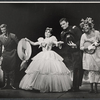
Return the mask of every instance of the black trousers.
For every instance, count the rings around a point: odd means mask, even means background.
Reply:
[[[76,88],[74,89],[79,88],[80,85],[81,87],[83,76],[83,69],[75,68],[73,71],[73,88]]]
[[[15,73],[15,71],[7,72],[4,71],[4,83],[8,85],[11,84],[9,85],[14,85]]]

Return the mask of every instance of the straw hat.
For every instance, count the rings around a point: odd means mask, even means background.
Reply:
[[[23,38],[19,41],[18,45],[17,50],[18,55],[21,60],[28,60],[30,57],[32,53],[32,49],[30,43]]]

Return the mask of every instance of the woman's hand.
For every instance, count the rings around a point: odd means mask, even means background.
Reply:
[[[94,51],[96,47],[91,45],[89,47],[88,45],[88,50],[92,50],[91,49],[93,50],[94,48]]]
[[[47,44],[44,42],[42,42],[41,45],[42,47],[46,47]]]
[[[59,41],[58,45],[59,44],[63,44],[64,42],[63,41]]]
[[[63,41],[59,41],[57,45],[59,48],[60,50],[62,48],[62,44],[65,43]]]
[[[31,41],[27,38],[24,39],[29,42]]]
[[[93,44],[93,46],[99,46],[100,44],[98,41],[95,41]]]
[[[44,42],[40,43],[39,49],[41,47],[46,47],[48,45]]]
[[[30,43],[30,44],[34,44],[34,42],[32,42],[27,38],[24,39]]]
[[[98,44],[98,42],[94,42],[94,45],[97,46]]]

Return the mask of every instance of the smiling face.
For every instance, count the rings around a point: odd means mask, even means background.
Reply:
[[[84,32],[88,33],[90,30],[90,28],[88,24],[84,24],[84,28],[83,26]]]
[[[64,29],[67,29],[69,25],[69,23],[63,20],[63,21],[60,22],[60,26]]]
[[[45,38],[49,38],[51,35],[50,30],[46,30],[45,33]]]
[[[2,33],[5,34],[6,34],[7,30],[6,27],[2,27],[1,30]]]

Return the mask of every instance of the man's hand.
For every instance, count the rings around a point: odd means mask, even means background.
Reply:
[[[78,46],[76,44],[71,41],[68,42],[70,43],[66,43],[73,48],[76,48]]]

